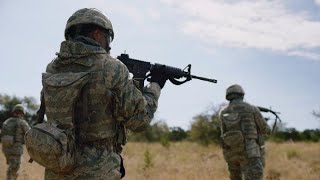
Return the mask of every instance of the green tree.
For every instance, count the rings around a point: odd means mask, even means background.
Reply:
[[[209,110],[194,117],[193,120],[189,134],[190,134],[190,139],[203,145],[208,145],[212,143],[218,143],[220,140],[220,136],[221,132],[220,127],[219,112],[223,105],[225,104],[220,104],[222,105],[211,107]]]
[[[157,121],[148,127],[145,131],[137,133],[132,133],[130,132],[129,136],[129,140],[133,141],[152,142],[160,142],[161,140],[168,139],[170,131],[168,125],[163,121]]]
[[[301,136],[303,141],[307,141],[318,142],[320,139],[320,129],[313,130],[311,129],[308,129],[304,130],[301,134]]]
[[[170,141],[181,141],[186,139],[188,135],[187,132],[182,129],[183,128],[177,127],[172,127],[171,129],[170,127],[170,132],[169,137]]]

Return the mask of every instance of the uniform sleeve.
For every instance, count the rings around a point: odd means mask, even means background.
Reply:
[[[30,128],[29,124],[24,120],[23,120],[21,124],[22,124],[21,127],[23,134],[25,134]]]
[[[266,121],[263,117],[260,111],[257,107],[254,108],[255,112],[254,113],[256,124],[258,128],[258,132],[261,134],[270,134],[271,132],[271,130]]]
[[[37,114],[36,120],[35,120],[31,123],[32,125],[33,126],[39,123],[42,123],[44,121],[45,111],[45,105],[44,94],[43,90],[41,90],[40,95],[40,106],[36,114]]]
[[[116,114],[116,118],[124,124],[128,128],[133,131],[139,131],[145,129],[149,124],[153,118],[158,105],[158,101],[160,94],[160,90],[161,92],[160,86],[156,83],[150,83],[149,86],[145,87],[143,93],[138,89],[132,79],[129,79],[129,72],[125,65],[121,63],[119,63],[116,68],[114,76],[115,90],[117,95],[116,101],[117,107]]]
[[[25,120],[20,119],[20,121],[18,121],[18,127],[16,131],[15,137],[17,142],[25,143],[24,142],[24,136],[25,134],[30,128],[28,124]]]
[[[218,118],[220,125],[220,129],[221,137],[223,137],[224,129],[225,129],[224,126],[222,119],[222,114],[223,116],[224,111],[226,108],[227,107],[222,107],[219,112],[218,114]]]

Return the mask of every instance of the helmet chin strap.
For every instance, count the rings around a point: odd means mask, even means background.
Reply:
[[[110,46],[112,39],[112,38],[109,34],[105,34],[106,41],[107,43],[106,42],[106,47],[103,48],[108,52],[106,53],[110,54],[111,47]]]
[[[107,47],[104,48],[107,52],[109,55],[110,53],[111,48],[108,44]]]

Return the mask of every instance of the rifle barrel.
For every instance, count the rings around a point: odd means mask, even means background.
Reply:
[[[197,76],[193,75],[191,75],[191,78],[197,79],[210,82],[215,83],[217,83],[217,80],[215,79],[211,79]]]

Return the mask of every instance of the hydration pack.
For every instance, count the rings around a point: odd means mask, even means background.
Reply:
[[[56,74],[44,73],[42,79],[44,102],[40,102],[45,104],[45,113],[47,117],[47,121],[36,125],[25,134],[25,143],[30,157],[35,161],[46,168],[58,173],[71,171],[75,166],[76,145],[75,130],[75,114],[76,104],[81,97],[82,92],[90,77],[90,72],[85,72],[73,73],[70,72],[66,73],[60,73]]]

